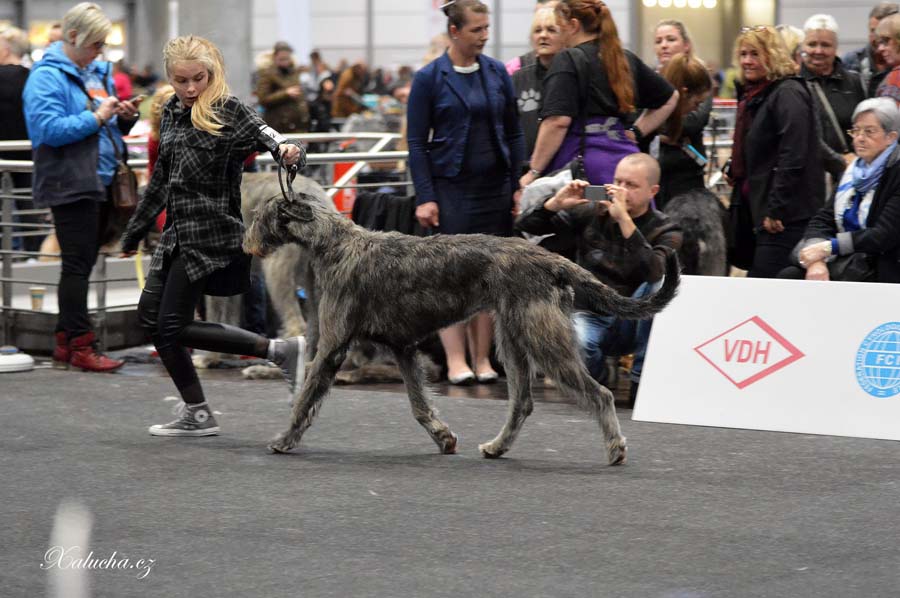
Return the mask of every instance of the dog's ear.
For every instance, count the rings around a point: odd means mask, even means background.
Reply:
[[[292,202],[280,201],[278,204],[278,211],[280,220],[284,223],[288,223],[292,221],[311,222],[314,218],[313,209],[308,204],[299,202]]]
[[[295,192],[294,197],[302,203],[307,203],[314,204],[318,202],[315,197],[309,194],[301,192]]]

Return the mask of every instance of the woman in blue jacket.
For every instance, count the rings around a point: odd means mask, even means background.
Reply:
[[[36,207],[51,208],[62,258],[58,295],[59,315],[56,327],[54,360],[89,371],[111,371],[124,364],[95,352],[95,339],[87,309],[88,280],[98,255],[100,243],[100,223],[117,163],[116,152],[124,153],[123,134],[129,131],[137,119],[139,99],[120,103],[115,96],[110,63],[95,60],[101,52],[112,24],[96,4],[84,2],[73,7],[63,18],[63,40],[52,44],[30,74],[23,93],[23,103],[34,163],[33,198]]]
[[[518,189],[518,174],[524,158],[524,146],[512,82],[502,63],[481,54],[488,39],[489,18],[487,6],[478,0],[457,0],[442,7],[448,18],[449,50],[418,72],[413,82],[408,107],[408,135],[409,161],[416,192],[416,217],[422,226],[446,234],[482,233],[505,236],[512,235],[513,195]],[[440,336],[447,356],[448,378],[453,385],[495,381],[497,377],[489,362],[492,322],[489,314],[481,313],[472,322],[474,373],[465,360],[465,325],[461,324],[442,330]]]

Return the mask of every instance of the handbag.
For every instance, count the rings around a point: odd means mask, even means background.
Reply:
[[[137,178],[134,172],[126,162],[116,143],[108,125],[104,124],[116,154],[117,164],[111,185],[111,193],[113,209],[122,216],[130,217],[136,209],[139,201]]]
[[[830,279],[835,281],[858,282],[871,282],[875,281],[875,270],[868,255],[864,253],[856,252],[848,255],[839,256],[827,264]]]

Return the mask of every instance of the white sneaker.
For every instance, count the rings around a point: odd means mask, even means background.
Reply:
[[[306,342],[304,336],[298,336],[286,340],[282,355],[282,361],[278,364],[289,387],[291,401],[293,401],[303,384],[305,374]]]

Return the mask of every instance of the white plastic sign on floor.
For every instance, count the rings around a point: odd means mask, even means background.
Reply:
[[[900,284],[848,283],[684,276],[679,295],[654,321],[633,420],[644,421],[900,440]]]

